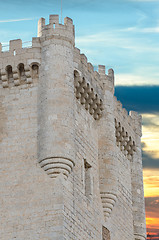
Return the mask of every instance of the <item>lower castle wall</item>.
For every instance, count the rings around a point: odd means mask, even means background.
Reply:
[[[41,240],[61,239],[55,237],[62,235],[62,223],[63,217],[61,207],[56,203],[60,203],[62,198],[60,195],[61,193],[57,191],[58,185],[54,185],[54,183],[39,166],[37,162],[37,86],[32,86],[29,88],[25,88],[17,87],[9,89],[0,89],[0,216],[1,220],[0,229],[0,239],[3,240]]]
[[[37,161],[37,86],[32,84],[30,88],[22,88],[18,87],[4,90],[0,92],[0,126],[1,130],[0,135],[0,173],[0,207],[1,219],[0,238],[3,240],[11,240],[15,239],[20,240],[24,239],[29,240],[58,240],[62,239],[69,240],[102,240],[102,222],[110,231],[111,240],[116,240],[120,239],[125,240],[134,240],[133,233],[133,227],[132,208],[130,163],[117,148],[118,153],[117,165],[119,172],[118,198],[110,219],[105,225],[104,221],[103,212],[99,191],[98,140],[97,128],[98,121],[95,121],[85,110],[81,104],[77,102],[75,118],[76,118],[76,139],[75,143],[76,147],[76,164],[67,181],[58,179],[56,180],[51,179],[40,167]],[[92,196],[86,196],[85,190],[84,167],[84,158],[91,166],[91,186]]]
[[[112,214],[110,219],[107,224],[108,228],[111,232],[111,240],[116,240],[120,239],[125,240],[129,239],[130,240],[134,240],[133,227],[132,203],[131,182],[131,165],[129,160],[123,155],[117,147],[118,155],[117,163],[118,171],[118,196],[116,204],[112,212]]]
[[[97,141],[98,143],[97,128],[97,122],[92,120],[92,119],[82,106],[77,103],[76,122],[76,165],[74,168],[73,173],[69,176],[67,184],[65,184],[64,205],[64,239],[79,240],[84,240],[88,239],[93,240],[102,240],[102,224],[110,230],[110,240],[120,240],[118,239],[126,240],[134,240],[133,227],[132,202],[131,185],[131,166],[130,162],[120,151],[117,146],[118,158],[115,164],[119,171],[118,186],[118,198],[109,220],[105,223],[104,221],[102,205],[99,190],[98,156]],[[82,160],[85,159],[92,165],[93,190],[93,196],[88,198],[85,194],[83,179],[83,173]]]
[[[98,142],[97,127],[97,123],[89,113],[87,113],[83,106],[77,101],[77,109],[75,117],[76,119],[76,135],[75,139],[76,149],[76,163],[72,173],[68,179],[68,184],[65,191],[64,209],[65,223],[65,231],[64,233],[65,239],[76,240],[102,240],[102,225],[101,223],[103,218],[102,211],[102,206],[99,191],[99,183],[98,160]],[[85,191],[84,166],[84,158],[91,166],[91,179],[92,195],[88,197]]]
[[[21,40],[11,40],[8,52],[2,52],[0,43],[0,218],[1,222],[0,231],[0,240],[103,240],[104,235],[108,240],[134,240],[133,225],[132,192],[134,197],[135,209],[134,226],[136,223],[137,236],[146,225],[142,220],[145,216],[142,195],[142,184],[141,171],[134,171],[137,166],[141,170],[140,156],[135,156],[136,164],[132,163],[132,170],[130,162],[117,147],[115,153],[115,134],[115,129],[113,117],[134,140],[137,133],[140,141],[141,126],[135,127],[141,123],[134,113],[128,116],[126,111],[122,107],[121,103],[115,99],[113,104],[112,98],[114,91],[114,73],[111,68],[105,76],[105,66],[99,66],[99,72],[94,71],[92,64],[87,62],[87,58],[74,46],[74,27],[71,19],[66,18],[64,25],[59,24],[58,17],[52,15],[47,26],[44,19],[39,20],[39,37],[32,40],[32,48],[23,49]],[[51,170],[48,165],[57,149],[56,146],[60,146],[60,154],[68,151],[71,145],[72,158],[70,162],[76,163],[66,167],[69,173],[72,170],[66,181],[62,174],[58,174],[57,168],[63,169],[57,159],[53,162],[58,176],[55,180],[50,178],[44,170]],[[103,175],[99,176],[98,145],[99,141],[98,130],[98,117],[101,117],[103,108],[101,104],[105,104],[105,113],[109,116],[102,119],[102,124],[108,124],[101,137],[105,134],[103,151],[99,155],[105,155],[104,167],[107,168]],[[108,197],[103,197],[106,209],[112,213],[105,223],[101,199],[98,177],[102,177],[105,193],[109,187],[116,197],[116,171],[118,171],[117,201]],[[51,150],[50,156],[45,156],[41,160],[46,160],[46,169],[41,169],[38,160],[37,138],[41,142],[40,149],[42,150],[44,145],[41,139],[43,139],[45,143],[44,154]],[[37,81],[30,81],[39,77],[43,81],[39,83],[45,94],[37,100]],[[63,129],[58,117],[57,119],[58,130],[51,115],[55,108],[60,115],[61,122],[65,123]],[[82,105],[85,101],[84,97],[91,108],[90,113],[94,115],[94,119]],[[77,91],[75,96],[81,100],[81,105],[77,100],[74,107],[73,94],[74,86]],[[65,107],[59,108],[58,101],[66,103],[67,110],[64,115]],[[73,70],[74,68],[74,80],[80,76],[84,80],[77,82],[73,85]],[[38,122],[41,117],[40,112],[44,117],[40,128]],[[50,122],[47,128],[47,136],[44,125]],[[39,129],[43,130],[40,139],[39,136]],[[71,144],[64,142],[72,138]],[[64,164],[68,166],[68,155]],[[75,140],[75,151],[76,157],[74,157],[74,138]],[[141,180],[136,182],[135,176]],[[56,104],[51,106],[53,99]],[[103,235],[101,230],[106,229]],[[60,87],[61,91],[55,92]],[[80,71],[81,75],[75,75]],[[67,98],[63,98],[66,92]],[[138,150],[142,150],[138,144]],[[104,178],[106,172],[108,177]],[[99,96],[95,97],[94,92]],[[58,141],[53,142],[52,138]],[[48,101],[50,105],[48,111]],[[69,121],[70,116],[73,121]],[[55,146],[54,142],[59,143]],[[108,144],[108,148],[104,147]]]

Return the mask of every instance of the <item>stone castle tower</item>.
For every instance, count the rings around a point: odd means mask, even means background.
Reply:
[[[64,25],[60,24],[58,15],[50,15],[49,24],[45,25],[45,19],[41,18],[38,24],[38,37],[32,39],[32,48],[22,48],[22,41],[18,39],[10,41],[9,51],[3,52],[0,43],[0,213],[1,219],[0,240],[119,240],[146,240],[146,234],[141,151],[141,116],[134,112],[127,113],[118,100],[114,96],[114,73],[112,69],[108,69],[108,74],[105,73],[105,66],[98,65],[98,72],[94,70],[92,64],[88,62],[86,56],[75,47],[74,27],[71,18],[65,18]]]

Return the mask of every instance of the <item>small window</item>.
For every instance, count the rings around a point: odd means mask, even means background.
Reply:
[[[85,195],[88,197],[92,196],[93,192],[93,187],[92,176],[91,172],[92,174],[92,168],[90,164],[85,160],[84,161],[84,178],[85,182],[84,180],[85,184]]]
[[[8,82],[11,82],[9,83],[13,82],[13,77],[12,66],[10,65],[9,64],[6,68],[7,75],[8,79]]]
[[[102,240],[110,240],[110,232],[107,228],[103,226],[102,229]]]
[[[39,77],[39,66],[37,64],[33,64],[32,67],[32,78],[34,79]]]
[[[24,83],[26,80],[25,71],[23,62],[22,64],[21,62],[18,66],[19,74],[21,83]]]

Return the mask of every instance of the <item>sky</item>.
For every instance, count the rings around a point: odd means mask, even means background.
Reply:
[[[145,195],[146,211],[147,229],[152,239],[159,240],[159,143],[159,13],[159,0],[66,0],[62,0],[62,23],[65,16],[71,17],[74,21],[76,34],[76,47],[80,48],[82,53],[86,54],[88,59],[94,66],[95,71],[99,64],[106,65],[106,69],[113,68],[115,72],[115,94],[127,110],[132,110],[137,111],[142,115],[143,121],[143,129],[142,144],[144,181]],[[29,45],[32,38],[37,36],[37,22],[40,17],[45,17],[47,23],[49,14],[61,14],[61,0],[29,0],[25,1],[17,0],[0,0],[0,40],[3,45],[3,50],[7,50],[9,41],[13,39],[19,38],[23,40],[23,46]]]

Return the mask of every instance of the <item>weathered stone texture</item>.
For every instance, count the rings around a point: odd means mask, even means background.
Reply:
[[[66,17],[64,25],[59,24],[58,15],[50,15],[49,24],[45,25],[45,19],[40,19],[38,26],[38,37],[32,39],[32,48],[22,48],[22,40],[16,40],[10,41],[9,51],[4,52],[0,43],[0,215],[1,219],[0,234],[1,240],[99,240],[125,240],[146,239],[145,217],[144,202],[140,137],[141,137],[141,117],[133,111],[129,115],[114,96],[114,72],[111,68],[105,75],[105,66],[99,65],[98,72],[94,71],[92,64],[87,62],[87,58],[75,46],[74,26],[72,20]]]

